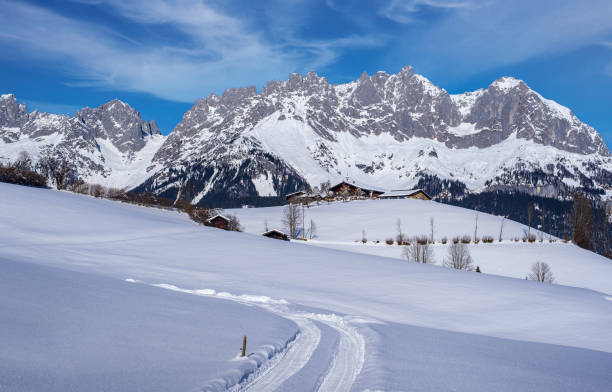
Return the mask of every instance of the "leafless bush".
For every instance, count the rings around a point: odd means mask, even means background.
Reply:
[[[362,230],[362,237],[361,242],[365,244],[366,242],[367,244],[367,239],[365,230]]]
[[[442,237],[441,242],[443,244],[447,244],[448,240],[446,236],[444,237]]]
[[[430,242],[427,236],[421,235],[423,236],[418,236],[414,237],[413,242],[414,242],[420,245],[424,245],[430,243]]]
[[[393,245],[394,241],[393,239],[389,238],[385,240],[385,243],[388,245]]]
[[[462,270],[473,270],[473,265],[471,256],[468,249],[467,245],[462,243],[460,244],[453,244],[449,246],[448,251],[448,255],[444,261],[444,265],[450,268]]]
[[[0,182],[3,182],[21,185],[40,187],[44,187],[47,185],[47,181],[45,177],[33,170],[29,169],[25,166],[14,166],[10,165],[8,166],[0,165]]]
[[[477,244],[480,242],[480,238],[478,237],[474,237],[474,243]]]
[[[431,246],[426,239],[425,243],[414,242],[410,245],[405,248],[404,249],[402,254],[404,258],[410,261],[427,264],[434,264],[433,255],[433,251]]]
[[[228,230],[231,231],[242,232],[243,228],[240,223],[238,218],[234,215],[227,215],[228,220],[229,218],[228,226]]]
[[[469,244],[471,241],[471,237],[468,235],[463,235],[461,238],[461,243],[465,244]]]
[[[547,263],[538,261],[538,262],[534,263],[531,270],[530,274],[526,277],[530,280],[541,282],[554,283],[555,281],[554,276],[551,270],[549,265]]]
[[[482,242],[485,243],[492,243],[494,242],[494,238],[491,236],[487,235],[482,237]]]
[[[459,243],[460,242],[460,238],[457,236],[456,236],[452,238],[452,243],[455,244]]]
[[[189,217],[194,221],[198,223],[203,225],[207,225],[209,219],[217,215],[217,210],[210,209],[201,207],[195,207],[189,212]]]

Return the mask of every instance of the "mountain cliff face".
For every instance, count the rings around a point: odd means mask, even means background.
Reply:
[[[315,185],[326,180],[338,180],[347,176],[360,182],[386,188],[405,188],[415,186],[425,175],[463,183],[471,193],[493,188],[511,188],[551,196],[559,196],[573,187],[582,187],[612,194],[612,162],[608,148],[595,130],[582,122],[568,109],[537,94],[523,82],[512,78],[501,78],[484,90],[451,96],[408,67],[395,75],[379,72],[372,76],[364,74],[356,81],[341,85],[332,85],[312,72],[303,77],[295,73],[285,82],[271,81],[258,94],[254,87],[227,90],[222,96],[211,95],[195,103],[156,154],[150,171],[153,175],[140,187],[171,197],[182,197],[195,202],[221,194],[231,197],[283,195],[305,184]]]
[[[143,122],[138,113],[125,103],[115,100],[93,109],[87,108],[77,111],[73,117],[39,112],[29,112],[24,104],[19,104],[13,95],[1,95],[0,100],[0,156],[14,161],[22,151],[28,152],[36,161],[44,148],[52,149],[54,153],[66,157],[77,169],[79,175],[89,182],[100,183],[115,187],[134,187],[144,180],[143,175],[152,158],[164,139],[154,122]]]
[[[151,191],[173,199],[182,198],[195,203],[232,198],[260,196],[280,196],[306,186],[329,180],[336,181],[348,176],[358,182],[389,189],[407,188],[433,181],[436,189],[458,198],[462,193],[496,189],[519,189],[528,193],[557,197],[578,188],[612,198],[612,160],[609,149],[595,130],[582,122],[568,109],[539,95],[522,81],[507,77],[498,79],[485,89],[452,96],[407,67],[397,74],[377,73],[346,84],[334,85],[312,72],[304,76],[293,74],[285,82],[271,81],[258,92],[255,87],[229,89],[219,96],[213,94],[196,102],[176,127],[164,140],[153,123],[145,122],[127,105],[115,100],[96,109],[84,109],[72,117],[30,113],[12,98],[0,105],[0,139],[0,156],[8,149],[17,150],[15,143],[54,133],[88,153],[79,153],[79,164],[92,179],[104,182],[117,178],[115,167],[109,168],[109,151],[123,160],[121,173],[132,173],[125,185],[140,191]],[[96,154],[96,146],[102,157],[87,165],[86,158]],[[36,118],[45,118],[46,126],[36,123]],[[140,165],[129,165],[139,159]]]

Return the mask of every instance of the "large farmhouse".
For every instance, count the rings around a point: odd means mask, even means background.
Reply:
[[[379,196],[379,198],[384,199],[404,199],[411,198],[425,200],[431,200],[431,198],[426,192],[421,189],[412,189],[410,190],[393,190],[386,192]]]
[[[378,197],[384,193],[384,191],[380,189],[376,189],[368,186],[357,185],[355,182],[343,181],[329,188],[335,198],[345,197],[350,196],[357,196],[373,198]]]
[[[318,201],[323,199],[329,201],[338,200],[361,199],[409,199],[407,198],[426,200],[431,200],[431,197],[422,189],[398,190],[386,190],[356,183],[347,179],[330,187],[328,192],[324,194],[314,194],[304,191],[299,191],[286,195],[286,199],[289,204],[297,204],[301,203],[308,204],[314,201]]]

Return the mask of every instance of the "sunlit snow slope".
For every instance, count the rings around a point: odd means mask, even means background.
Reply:
[[[386,239],[395,239],[398,233],[397,223],[399,219],[403,234],[409,237],[424,236],[431,237],[431,218],[434,225],[434,260],[440,266],[448,253],[448,245],[453,237],[467,235],[473,238],[477,223],[476,236],[490,236],[494,238],[494,243],[469,244],[469,249],[476,265],[485,273],[519,278],[523,279],[528,274],[533,263],[540,261],[550,264],[558,284],[587,288],[612,294],[612,261],[569,243],[564,243],[549,235],[533,228],[529,231],[537,236],[538,242],[525,244],[522,240],[528,231],[527,226],[501,217],[435,202],[409,199],[411,200],[383,200],[357,201],[314,204],[304,210],[304,225],[307,232],[312,219],[316,228],[316,233],[308,244],[349,251],[396,258],[402,258],[403,246],[385,244]],[[283,207],[232,209],[231,214],[237,215],[247,232],[258,234],[263,232],[266,224],[271,228],[285,230],[282,223]],[[439,242],[444,238],[448,240],[447,246]],[[497,241],[502,228],[502,242]],[[367,243],[361,243],[364,233]]]
[[[229,307],[218,312],[228,315],[236,301],[257,312],[268,312],[295,322],[301,331],[285,356],[272,356],[268,362],[277,364],[250,381],[254,391],[271,389],[299,391],[314,390],[446,390],[469,391],[561,390],[602,391],[612,383],[612,340],[608,329],[612,322],[612,301],[607,294],[584,289],[453,270],[392,259],[309,246],[198,226],[179,213],[123,204],[70,193],[0,184],[0,262],[3,298],[0,302],[3,329],[10,325],[10,361],[0,360],[1,374],[18,374],[7,387],[11,391],[25,377],[46,379],[51,386],[58,382],[57,375],[38,363],[37,350],[20,351],[15,348],[26,345],[45,348],[47,358],[55,357],[74,362],[75,351],[63,349],[73,343],[69,332],[53,335],[53,345],[48,334],[35,335],[33,314],[52,314],[35,320],[43,331],[64,325],[62,303],[78,302],[84,314],[90,315],[110,309],[106,316],[97,315],[98,322],[80,321],[79,336],[102,327],[102,322],[122,323],[115,319],[130,310],[154,309],[155,295],[149,289],[178,291],[171,299],[182,303],[178,310],[193,311],[180,297],[205,306],[224,306],[217,300],[225,300]],[[215,340],[225,322],[215,324],[195,320],[203,336],[184,336],[195,346]],[[262,324],[255,315],[239,314],[226,324],[232,337],[237,324],[249,334],[257,334]],[[65,290],[68,284],[93,290],[112,290],[99,299]],[[101,369],[96,362],[85,362],[71,374],[77,380]],[[227,353],[209,353],[205,359],[218,363],[232,359],[240,342]],[[129,330],[117,329],[108,347],[130,338]],[[233,368],[239,379],[242,374],[231,361],[217,369],[221,377]],[[145,339],[134,344],[149,353],[156,342]],[[180,334],[168,319],[167,334]],[[168,351],[178,356],[177,348],[165,347],[154,355]],[[193,317],[216,317],[218,311],[211,308],[208,314]],[[167,378],[182,378],[182,373],[169,371]],[[165,318],[164,306],[153,316]],[[143,283],[125,283],[127,278]],[[2,334],[4,348],[8,335]],[[55,390],[79,390],[74,387]],[[204,367],[202,377],[210,370]]]

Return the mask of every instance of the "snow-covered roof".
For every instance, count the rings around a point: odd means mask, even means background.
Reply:
[[[208,222],[210,222],[215,219],[217,218],[221,218],[227,221],[229,221],[231,220],[227,217],[223,215],[219,214],[216,215],[208,219]]]
[[[330,189],[332,189],[339,186],[343,184],[346,184],[354,186],[362,189],[365,191],[373,191],[380,192],[384,193],[386,191],[383,189],[360,183],[350,179],[346,179],[337,183],[330,187]]]
[[[284,236],[288,236],[288,235],[281,231],[276,229],[271,229],[261,234],[264,236],[272,233],[276,233],[280,234]]]
[[[297,195],[304,194],[306,193],[303,191],[295,191],[297,192],[290,193],[284,196],[286,197],[286,198]]]
[[[383,194],[379,196],[380,198],[391,197],[406,197],[411,196],[419,192],[420,192],[424,193],[428,198],[429,196],[423,189],[417,188],[418,189],[402,190],[394,190],[388,191]]]

